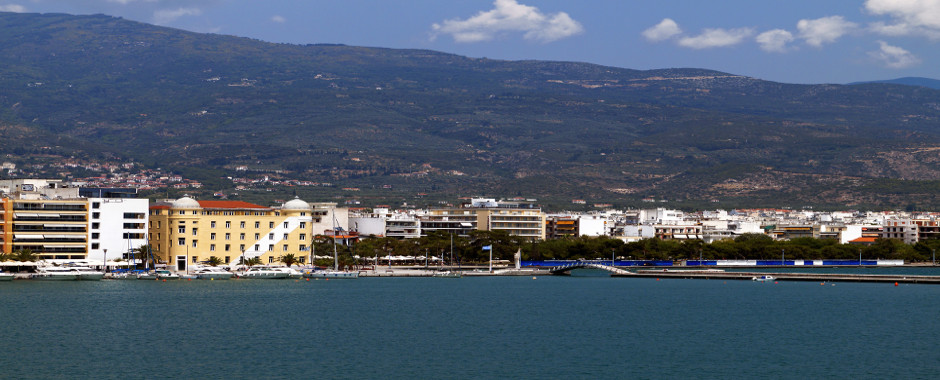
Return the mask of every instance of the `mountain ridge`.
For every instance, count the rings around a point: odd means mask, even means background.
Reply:
[[[530,194],[544,198],[592,198],[630,205],[644,198],[688,199],[703,204],[714,199],[741,204],[770,201],[812,205],[845,204],[896,206],[911,203],[940,204],[928,189],[939,173],[933,148],[940,147],[940,90],[876,83],[862,86],[784,84],[705,69],[635,70],[575,62],[490,60],[432,51],[314,44],[304,45],[275,44],[246,38],[180,31],[101,15],[85,16],[0,13],[0,87],[10,89],[0,96],[0,137],[17,143],[22,152],[42,152],[41,146],[56,146],[54,154],[117,157],[192,173],[220,188],[239,165],[278,172],[279,176],[345,183],[355,186],[393,184],[404,191],[428,192],[442,196],[473,193]]]

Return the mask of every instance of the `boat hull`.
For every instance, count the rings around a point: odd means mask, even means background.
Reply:
[[[358,278],[359,272],[347,272],[325,271],[318,271],[316,272],[305,273],[302,277],[309,278],[315,278],[338,279],[354,279]]]
[[[14,279],[15,275],[6,273],[0,273],[0,281],[11,281]]]
[[[78,274],[51,274],[45,273],[47,274],[33,274],[30,278],[34,280],[47,281],[71,281],[78,280]]]
[[[286,279],[290,277],[289,273],[281,272],[277,272],[273,273],[247,273],[237,276],[241,279]]]
[[[232,278],[235,275],[231,273],[202,273],[197,275],[197,278],[201,280],[227,280]]]

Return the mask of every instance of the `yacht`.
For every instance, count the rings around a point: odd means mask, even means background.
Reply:
[[[776,279],[772,276],[768,275],[761,275],[763,276],[752,277],[752,281],[756,281],[761,282],[772,281]]]
[[[213,267],[202,267],[195,270],[194,273],[197,279],[210,280],[226,280],[231,278],[235,275],[233,273],[221,268],[217,267]]]
[[[10,273],[2,272],[4,271],[0,270],[0,281],[12,281],[15,276],[14,274]]]
[[[31,275],[30,278],[37,280],[55,281],[66,280],[78,280],[80,276],[78,272],[66,267],[37,267],[37,273]]]
[[[308,278],[316,278],[339,279],[354,279],[358,278],[359,272],[353,272],[334,270],[313,270],[303,274],[303,277]]]
[[[239,278],[252,279],[285,279],[290,277],[290,272],[284,271],[268,266],[253,266],[246,271],[238,275]]]
[[[161,270],[157,270],[150,272],[142,273],[137,275],[137,279],[144,280],[176,280],[180,279],[180,276],[171,272],[168,270],[163,269]]]
[[[461,273],[456,271],[444,270],[443,270],[432,273],[432,277],[441,278],[461,278]]]
[[[103,272],[97,271],[89,267],[83,266],[72,266],[67,267],[78,275],[78,280],[89,281],[99,281],[104,277],[105,273]]]

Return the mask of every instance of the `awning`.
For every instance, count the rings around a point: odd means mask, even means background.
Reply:
[[[30,213],[14,213],[14,216],[17,217],[38,217],[39,215],[40,214]]]

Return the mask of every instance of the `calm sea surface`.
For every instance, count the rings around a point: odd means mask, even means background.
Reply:
[[[49,282],[19,281],[0,283],[0,378],[366,378],[370,379],[493,378],[716,378],[854,378],[937,379],[940,375],[940,286],[849,283],[824,284],[800,282],[761,283],[745,281],[571,277],[411,278],[366,278],[344,281],[245,280],[156,282],[152,281]]]

